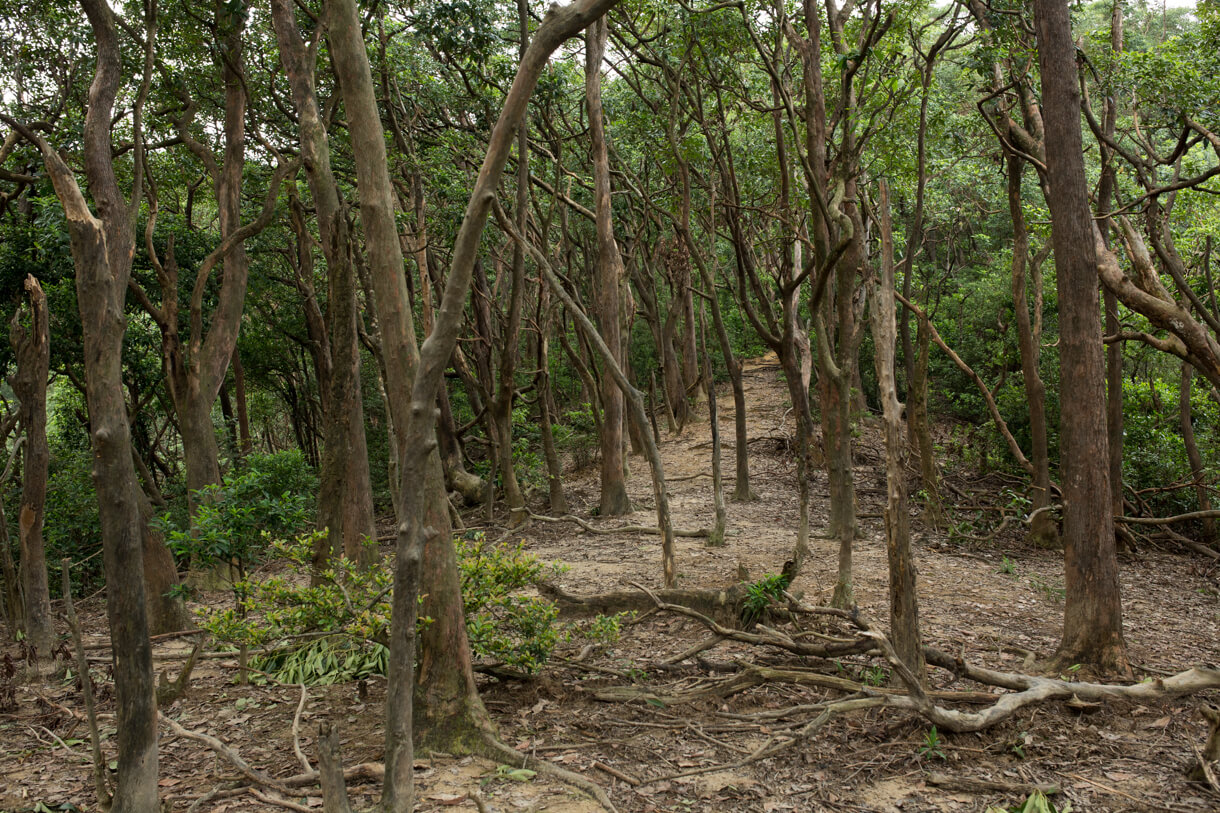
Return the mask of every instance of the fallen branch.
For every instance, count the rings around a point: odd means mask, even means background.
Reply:
[[[291,790],[284,782],[252,767],[232,748],[226,745],[216,738],[204,733],[187,729],[167,716],[159,713],[158,718],[166,724],[175,735],[204,744],[231,763],[242,774],[248,779],[259,785],[291,795]]]
[[[593,767],[598,769],[624,782],[633,787],[638,787],[642,784],[640,780],[599,761],[593,763]]]
[[[1211,509],[1192,512],[1166,517],[1149,517],[1115,516],[1115,521],[1127,524],[1146,525],[1164,525],[1200,519],[1211,519],[1220,518],[1220,509]]]
[[[656,611],[656,605],[650,597],[637,591],[621,591],[585,596],[569,593],[553,583],[543,582],[536,586],[540,593],[558,604],[562,612],[584,614],[611,614],[627,610],[644,611]],[[717,590],[692,590],[672,589],[662,590],[657,593],[666,603],[677,604],[700,609],[709,614],[726,618],[737,615],[740,602],[747,592],[743,585],[734,585],[728,588]]]
[[[884,635],[873,631],[865,634],[875,642],[895,672],[907,686],[908,696],[887,696],[887,705],[916,711],[941,729],[960,733],[979,731],[1004,721],[1023,707],[1053,699],[1088,701],[1123,699],[1146,702],[1220,687],[1220,670],[1194,668],[1168,678],[1130,685],[1116,685],[1066,681],[1014,673],[1000,672],[966,664],[959,658],[949,667],[977,682],[1009,689],[1011,693],[1001,695],[992,706],[977,712],[967,712],[940,707],[934,703],[919,681],[901,661]],[[945,655],[925,648],[928,663],[944,664]]]

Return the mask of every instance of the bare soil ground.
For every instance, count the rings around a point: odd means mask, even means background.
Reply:
[[[827,700],[827,690],[776,683],[713,701],[674,706],[599,702],[590,693],[597,688],[633,684],[661,692],[694,684],[742,662],[805,666],[855,679],[879,676],[878,662],[856,657],[827,662],[727,643],[674,671],[656,665],[707,637],[701,625],[688,619],[653,612],[624,627],[621,639],[576,662],[579,644],[563,646],[540,677],[526,683],[487,681],[483,695],[505,741],[520,751],[584,774],[604,787],[620,811],[977,811],[1022,800],[1016,792],[970,790],[947,779],[1053,784],[1062,789],[1055,802],[1085,811],[1220,811],[1220,796],[1183,775],[1208,733],[1197,707],[1214,697],[1192,697],[1153,706],[1114,702],[1085,715],[1058,702],[1025,709],[1006,723],[975,735],[931,734],[924,720],[895,710],[839,716],[810,741],[770,759],[733,768],[773,734],[804,724],[809,715],[769,719],[749,715]],[[929,532],[916,521],[914,542],[925,643],[996,669],[1021,670],[1026,650],[1046,658],[1057,644],[1062,612],[1062,554],[1029,547],[1012,524],[990,541],[973,543]],[[754,578],[779,571],[795,541],[797,510],[792,418],[773,357],[746,364],[754,503],[729,503],[727,546],[709,549],[700,538],[676,540],[680,587],[721,588],[736,584],[743,565]],[[44,685],[4,679],[0,673],[0,811],[96,809],[80,691],[72,681]],[[1145,548],[1122,559],[1127,642],[1140,679],[1220,662],[1220,593],[1213,568],[1181,555]],[[300,772],[290,733],[300,693],[295,687],[236,686],[234,661],[219,657],[201,662],[188,694],[168,712],[185,727],[214,734],[273,777]],[[533,522],[517,534],[534,554],[569,566],[557,582],[571,593],[588,594],[627,589],[629,580],[659,588],[662,579],[658,536],[584,534],[576,525]],[[481,759],[434,755],[419,761],[419,810],[476,810],[475,794],[489,811],[594,811],[597,805],[550,778],[514,781],[500,765]],[[880,512],[884,497],[883,452],[875,425],[865,418],[855,445],[862,532],[855,553],[856,594],[865,613],[880,623],[887,619],[887,569]],[[310,754],[318,722],[326,718],[340,728],[347,764],[380,759],[383,680],[311,689],[302,720],[302,746]],[[234,768],[197,743],[162,734],[161,787],[168,809],[184,811],[200,796],[236,778]],[[828,601],[835,577],[835,551],[819,535],[826,517],[824,474],[813,482],[813,557],[792,588],[811,605]],[[944,436],[950,503],[960,515],[1003,503],[1007,477],[964,471]],[[667,475],[677,478],[710,471],[709,431],[705,420],[661,442]],[[699,477],[671,483],[674,527],[706,527],[712,520],[710,479]],[[113,696],[108,690],[103,608],[96,598],[82,607],[102,686],[103,736],[113,736]],[[593,519],[600,527],[655,524],[650,476],[644,458],[633,458],[629,492],[638,509],[632,517]],[[573,473],[566,485],[574,513],[588,517],[599,496],[595,469]],[[200,804],[199,810],[276,810],[286,806],[244,794]],[[720,399],[726,475],[732,472],[732,402],[726,390]],[[379,788],[370,781],[349,788],[356,808],[371,808]],[[317,787],[283,798],[297,809],[321,809]],[[938,670],[932,670],[934,688],[979,689]],[[158,643],[158,656],[182,653],[183,643]],[[0,670],[20,657],[11,645],[0,658]],[[158,663],[174,676],[181,661]]]

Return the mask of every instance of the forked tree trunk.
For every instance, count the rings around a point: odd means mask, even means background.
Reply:
[[[597,257],[595,277],[595,298],[601,335],[612,354],[615,365],[622,367],[621,309],[624,268],[613,230],[609,162],[601,99],[601,67],[609,28],[604,19],[599,19],[586,34],[585,87],[589,121],[591,159],[593,168],[597,243]],[[631,507],[626,488],[623,448],[624,414],[624,393],[604,362],[601,371],[601,388],[603,412],[600,440],[601,462],[601,492],[599,512],[603,517],[630,513]]]
[[[488,149],[459,230],[444,294],[431,334],[416,354],[397,240],[392,240],[393,222],[384,150],[367,56],[360,38],[360,21],[354,0],[331,0],[328,5],[331,42],[356,152],[363,216],[374,215],[378,222],[369,229],[379,248],[372,267],[394,413],[394,427],[402,454],[402,509],[398,527],[391,629],[386,732],[386,776],[382,807],[388,813],[402,813],[412,808],[412,736],[410,679],[415,657],[416,600],[420,579],[444,600],[437,609],[455,610],[458,624],[435,642],[450,646],[446,652],[425,644],[420,659],[420,681],[427,681],[427,701],[436,701],[446,712],[458,705],[465,713],[450,720],[453,724],[491,726],[473,687],[453,551],[445,524],[432,524],[444,497],[435,445],[433,407],[443,372],[454,352],[481,237],[517,126],[550,55],[562,42],[590,25],[614,4],[614,0],[579,0],[565,7],[551,6],[526,52],[490,138]],[[429,611],[434,622],[425,629],[433,637],[445,621]],[[458,689],[445,698],[438,689]],[[448,552],[438,557],[432,549]]]
[[[1060,664],[1088,663],[1126,673],[1130,673],[1122,627],[1122,614],[1112,510],[1109,501],[1098,496],[1110,494],[1109,470],[1101,462],[1109,459],[1104,402],[1102,351],[1097,339],[1101,331],[1097,285],[1098,267],[1084,166],[1080,122],[1080,94],[1075,63],[1075,50],[1066,0],[1035,0],[1034,6],[1042,84],[1048,178],[1052,179],[1049,194],[1060,308],[1060,379],[1064,387],[1061,423],[1061,448],[1065,550],[1065,611],[1063,637],[1054,659]]]
[[[36,670],[51,654],[55,638],[50,605],[49,586],[42,531],[48,478],[49,450],[46,432],[46,401],[49,367],[48,315],[46,297],[36,278],[29,274],[24,283],[29,302],[30,325],[28,331],[21,323],[21,312],[16,313],[11,324],[11,340],[17,359],[17,370],[10,383],[19,402],[20,421],[25,438],[21,503],[18,513],[21,579],[24,604],[24,627]]]
[[[881,277],[872,306],[872,326],[874,342],[874,362],[877,375],[885,429],[887,500],[885,512],[886,542],[889,576],[891,638],[899,658],[925,684],[927,673],[921,641],[915,567],[911,551],[909,517],[905,480],[906,446],[902,436],[902,406],[898,400],[895,377],[896,323],[894,288],[894,258],[888,184],[880,183]]]

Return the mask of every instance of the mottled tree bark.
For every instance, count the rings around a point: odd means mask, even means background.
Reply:
[[[90,207],[67,164],[47,141],[16,122],[9,121],[38,147],[65,215],[76,273],[77,298],[81,313],[87,399],[94,464],[92,474],[98,498],[116,695],[118,774],[112,813],[144,813],[158,809],[156,707],[143,578],[142,520],[138,498],[140,491],[130,451],[130,433],[122,377],[122,343],[126,325],[124,305],[134,249],[134,225],[141,195],[141,172],[136,172],[130,204],[120,193],[112,155],[111,126],[113,107],[122,78],[122,63],[113,11],[103,0],[81,0],[96,42],[97,58],[81,139],[84,170],[96,214]],[[132,109],[136,167],[143,165],[142,112],[150,79],[156,20],[148,19],[143,82]]]
[[[324,568],[331,556],[341,553],[352,560],[366,564],[373,558],[364,543],[376,537],[360,377],[361,367],[356,277],[353,260],[354,245],[344,214],[330,160],[329,141],[316,96],[314,77],[315,52],[306,48],[297,29],[291,4],[282,0],[272,0],[272,11],[281,55],[299,118],[299,134],[304,166],[317,214],[319,233],[328,273],[328,332],[318,336],[319,387],[323,389],[325,438],[319,476],[318,528],[329,530],[327,547],[315,550],[314,566]]]
[[[896,332],[894,255],[888,184],[882,180],[880,187],[881,271],[872,308],[872,326],[874,342],[874,363],[878,380],[885,430],[887,501],[885,512],[886,544],[888,558],[891,638],[899,658],[925,684],[927,673],[921,640],[915,566],[911,552],[909,518],[905,480],[907,446],[902,436],[902,406],[898,400],[895,376]]]

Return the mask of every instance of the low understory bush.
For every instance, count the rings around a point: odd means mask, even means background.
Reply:
[[[282,575],[247,578],[237,585],[235,606],[200,611],[201,625],[223,644],[251,649],[252,681],[271,679],[286,683],[330,684],[386,673],[392,595],[392,560],[389,556],[364,571],[346,558],[336,558],[328,568],[315,574],[311,568],[312,549],[319,532],[284,540],[269,540],[271,555],[288,566]],[[542,669],[559,640],[580,636],[599,643],[616,639],[621,617],[598,618],[583,625],[559,625],[556,604],[527,591],[560,571],[560,565],[541,562],[518,545],[488,542],[481,533],[455,538],[468,636],[476,658],[528,674]],[[421,627],[432,620],[420,616]]]

